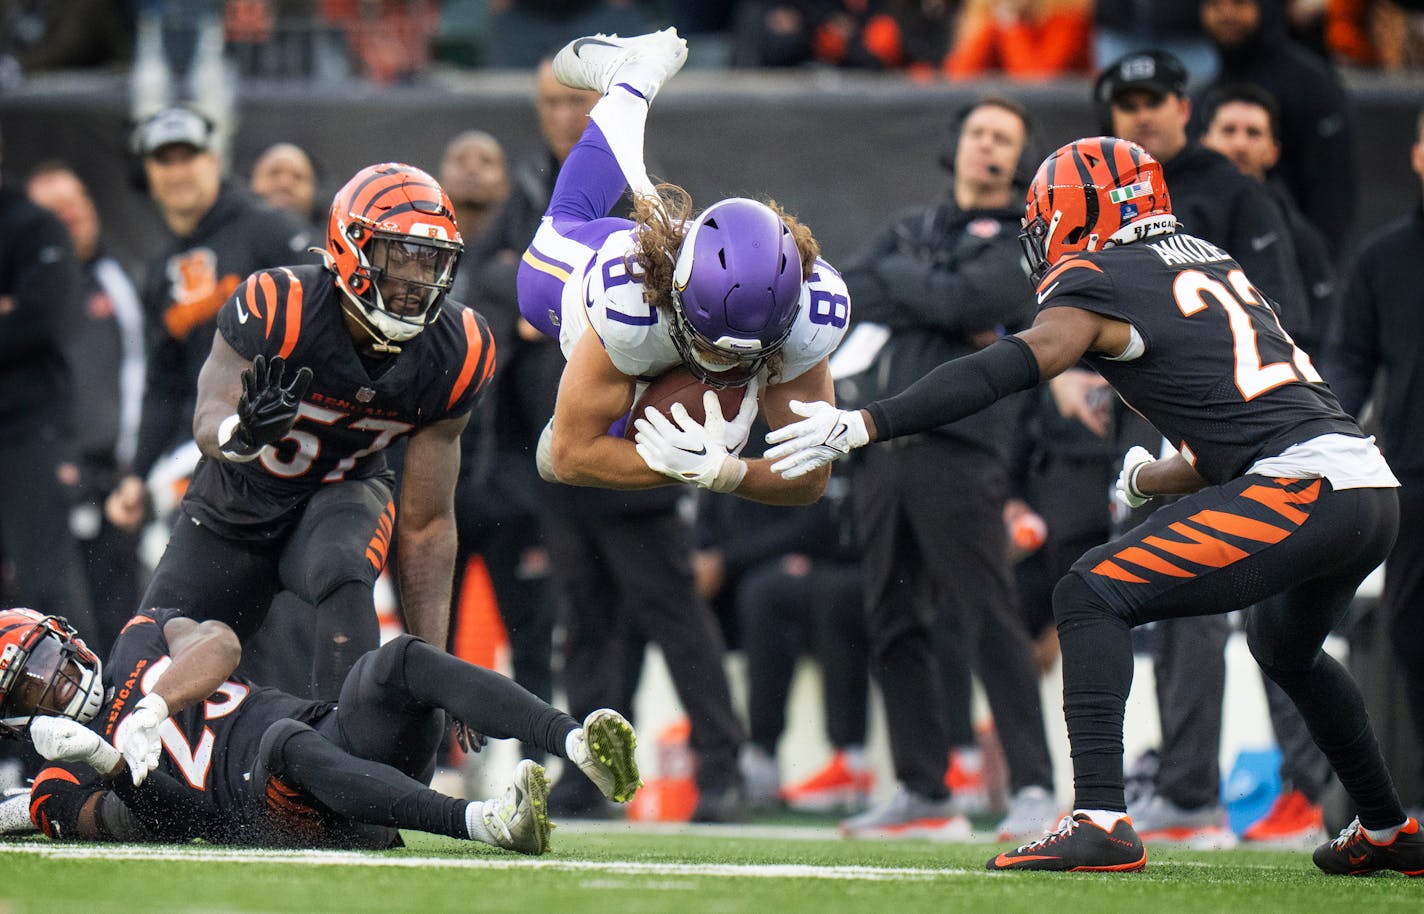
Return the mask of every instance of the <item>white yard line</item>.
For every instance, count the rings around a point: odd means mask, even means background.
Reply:
[[[0,855],[22,853],[53,859],[76,860],[141,860],[187,862],[275,863],[289,865],[506,870],[545,870],[659,876],[826,879],[831,880],[932,880],[946,877],[989,876],[988,872],[865,866],[822,866],[795,864],[730,864],[652,863],[632,861],[587,861],[521,858],[470,858],[386,856],[375,853],[309,850],[262,850],[135,845],[9,844],[0,849]]]

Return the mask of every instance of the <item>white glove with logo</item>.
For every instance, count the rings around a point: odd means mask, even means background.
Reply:
[[[847,455],[854,449],[869,444],[868,430],[859,410],[842,410],[822,401],[807,403],[793,399],[788,405],[793,412],[807,418],[771,431],[766,436],[767,443],[777,445],[764,453],[766,458],[775,461],[770,469],[788,480],[797,478]]]
[[[86,764],[102,775],[110,775],[120,762],[121,756],[118,750],[85,726],[69,718],[51,716],[33,717],[29,727],[29,736],[38,754],[49,761],[76,762]]]
[[[134,785],[139,785],[158,764],[162,746],[158,728],[168,717],[168,709],[165,701],[156,694],[148,694],[139,700],[132,711],[119,723],[114,735],[115,746],[127,761]]]
[[[743,399],[736,416],[725,424],[725,429],[722,439],[727,452],[738,457],[748,442],[752,426],[758,413],[759,406],[758,399],[759,377],[754,377],[744,388]]]
[[[648,466],[656,472],[678,481],[723,493],[735,490],[745,476],[746,463],[730,454],[726,445],[728,426],[722,414],[717,396],[712,390],[704,392],[705,423],[698,424],[681,404],[676,403],[670,408],[675,424],[652,407],[646,409],[644,418],[635,419],[635,448]],[[746,411],[745,400],[738,421]]]
[[[1137,476],[1142,468],[1157,461],[1148,450],[1140,446],[1134,446],[1128,451],[1123,460],[1122,468],[1114,489],[1114,498],[1121,504],[1131,509],[1140,507],[1153,497],[1137,490],[1136,483]]]

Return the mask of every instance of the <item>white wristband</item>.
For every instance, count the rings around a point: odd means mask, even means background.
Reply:
[[[1127,484],[1128,493],[1134,497],[1146,501],[1154,497],[1142,492],[1138,489],[1136,480],[1142,469],[1154,461],[1145,461],[1134,466],[1128,475]]]
[[[739,458],[728,455],[723,459],[713,480],[707,487],[710,491],[717,493],[731,493],[742,483],[747,471],[747,465],[745,461]]]
[[[243,450],[235,449],[230,446],[234,435],[240,422],[239,416],[232,414],[222,420],[219,425],[217,437],[220,451],[224,458],[232,462],[247,462],[258,456],[260,449],[249,453]]]

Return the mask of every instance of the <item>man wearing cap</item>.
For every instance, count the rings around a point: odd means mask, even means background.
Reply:
[[[1205,91],[1225,84],[1250,83],[1262,87],[1277,100],[1280,110],[1278,138],[1283,152],[1272,173],[1282,179],[1302,211],[1324,236],[1338,266],[1348,248],[1354,218],[1357,187],[1352,126],[1348,100],[1340,77],[1330,64],[1289,37],[1283,3],[1254,0],[1203,0],[1200,5],[1201,24],[1221,58],[1218,78]],[[1204,132],[1207,125],[1198,119],[1192,124],[1194,134]]]
[[[199,371],[210,350],[218,310],[245,277],[256,270],[298,261],[310,242],[308,230],[288,214],[267,209],[224,180],[211,122],[189,107],[167,107],[139,124],[134,140],[152,196],[167,231],[159,252],[148,262],[142,297],[148,329],[148,371],[139,440],[131,471],[106,501],[106,515],[117,528],[134,530],[143,520],[148,495],[144,481],[163,453],[190,438],[194,396]]]
[[[1094,97],[1109,133],[1138,143],[1161,163],[1175,216],[1186,231],[1234,253],[1252,283],[1269,298],[1287,332],[1307,332],[1308,314],[1288,226],[1265,190],[1219,154],[1188,140],[1186,129],[1193,107],[1185,92],[1189,74],[1177,58],[1163,50],[1128,54],[1108,65],[1095,82]],[[1160,640],[1154,659],[1162,734],[1160,763],[1152,792],[1129,805],[1139,832],[1150,840],[1184,840],[1201,847],[1235,843],[1231,832],[1226,828],[1219,800],[1219,751],[1225,679],[1225,647],[1231,628],[1225,616],[1201,616],[1163,621],[1157,628]],[[1157,454],[1161,443],[1159,432],[1128,414],[1120,445],[1144,445]],[[1151,509],[1139,509],[1130,516],[1131,525],[1143,520]]]

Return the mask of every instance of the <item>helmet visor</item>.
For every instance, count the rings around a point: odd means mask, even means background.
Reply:
[[[12,659],[11,665],[20,664],[6,692],[3,713],[7,721],[39,715],[66,716],[66,711],[83,685],[76,663],[70,663],[75,654],[58,634],[37,626],[37,630],[26,639],[28,643],[20,648],[19,656]]]
[[[378,308],[396,319],[419,325],[426,325],[446,292],[450,289],[461,252],[461,245],[440,240],[378,234],[371,240],[367,253],[374,283],[379,293]]]
[[[757,375],[770,357],[780,351],[790,333],[790,325],[782,336],[770,346],[760,346],[754,350],[726,345],[709,339],[692,326],[685,314],[680,295],[675,287],[672,291],[673,306],[672,340],[685,366],[703,383],[716,388],[743,387]]]
[[[1034,220],[1026,222],[1019,236],[1019,241],[1030,270],[1031,281],[1036,286],[1046,274],[1050,266],[1046,252],[1047,224],[1041,216],[1035,216]]]

